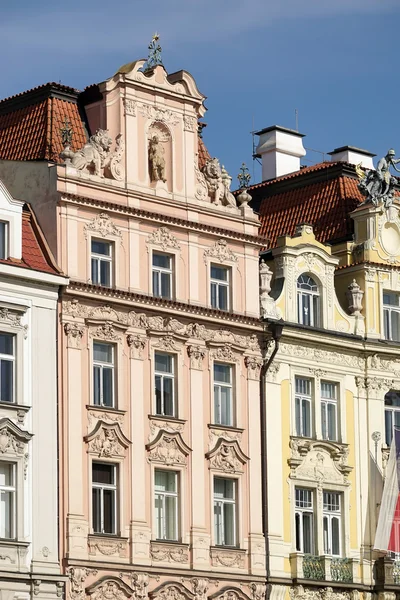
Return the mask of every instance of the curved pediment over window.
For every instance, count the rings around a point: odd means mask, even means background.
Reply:
[[[250,597],[246,594],[239,588],[229,586],[224,588],[213,594],[209,596],[209,600],[250,600]]]
[[[150,600],[195,600],[195,595],[183,585],[177,581],[172,583],[167,583],[160,586],[151,592],[150,591],[149,596]]]
[[[335,443],[326,441],[315,441],[302,438],[292,437],[290,441],[291,457],[287,460],[291,470],[290,477],[294,479],[308,480],[316,482],[349,485],[348,476],[354,467],[348,466],[348,460],[349,450],[348,445]]]
[[[102,578],[95,583],[86,588],[86,593],[90,598],[90,600],[123,600],[133,598],[135,593],[134,590],[120,579],[112,576],[107,576]]]
[[[149,461],[169,465],[181,465],[186,464],[188,455],[191,451],[191,449],[184,441],[179,431],[169,432],[161,428],[155,439],[146,445]]]
[[[239,473],[243,471],[243,467],[249,459],[242,451],[237,440],[226,440],[222,438],[219,438],[214,448],[204,456],[210,461],[210,468],[212,469],[230,473]]]
[[[89,445],[89,452],[97,455],[100,457],[114,457],[123,456],[126,449],[131,443],[121,430],[119,423],[107,423],[100,419],[91,433],[87,435],[84,439]]]
[[[20,429],[15,423],[8,418],[2,418],[0,421],[0,455],[5,454],[22,455],[25,453],[26,445],[32,437],[32,434]]]

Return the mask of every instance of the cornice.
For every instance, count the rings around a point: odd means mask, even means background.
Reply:
[[[124,304],[131,309],[135,305],[142,307],[146,306],[155,309],[160,313],[166,313],[170,315],[171,311],[177,314],[200,317],[208,321],[221,321],[227,324],[242,326],[261,332],[262,330],[262,324],[259,319],[242,314],[222,311],[202,306],[162,299],[133,292],[93,285],[76,281],[71,281],[65,291],[67,295],[78,296],[86,296],[93,300],[93,297],[109,302],[113,301],[119,304]]]
[[[68,201],[73,203],[82,204],[114,213],[136,216],[148,220],[164,225],[172,224],[193,231],[201,231],[234,240],[243,241],[257,246],[261,248],[268,244],[267,238],[260,236],[254,236],[236,231],[204,224],[194,221],[182,219],[168,215],[164,215],[159,213],[112,203],[68,193],[60,193],[62,197],[62,201]],[[259,224],[254,222],[251,225],[256,226]]]

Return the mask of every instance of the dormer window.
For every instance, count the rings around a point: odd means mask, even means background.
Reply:
[[[7,259],[8,257],[8,223],[4,222],[5,221],[0,221],[0,259]]]
[[[297,281],[298,320],[299,324],[309,326],[320,327],[320,297],[318,285],[315,282],[309,275],[301,274]]]

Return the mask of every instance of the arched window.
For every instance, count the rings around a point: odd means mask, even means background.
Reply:
[[[400,391],[390,390],[385,396],[385,441],[388,446],[391,444],[395,427],[400,429]]]
[[[320,298],[318,285],[315,282],[309,275],[301,274],[297,281],[298,320],[299,324],[310,326],[320,327]]]

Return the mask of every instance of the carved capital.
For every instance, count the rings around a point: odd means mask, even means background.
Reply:
[[[262,358],[253,356],[246,356],[244,360],[245,360],[245,364],[247,368],[248,379],[253,380],[259,380],[261,368],[263,363]]]
[[[204,346],[194,345],[189,345],[187,348],[188,355],[190,358],[190,363],[191,369],[202,370],[203,360],[206,354],[206,349]]]
[[[146,344],[147,338],[138,334],[129,334],[127,337],[127,342],[130,349],[130,359],[136,359],[143,360],[143,352],[145,348]]]
[[[84,327],[75,323],[68,323],[70,322],[64,324],[64,331],[67,337],[67,347],[69,348],[81,350],[81,344],[84,333]]]

